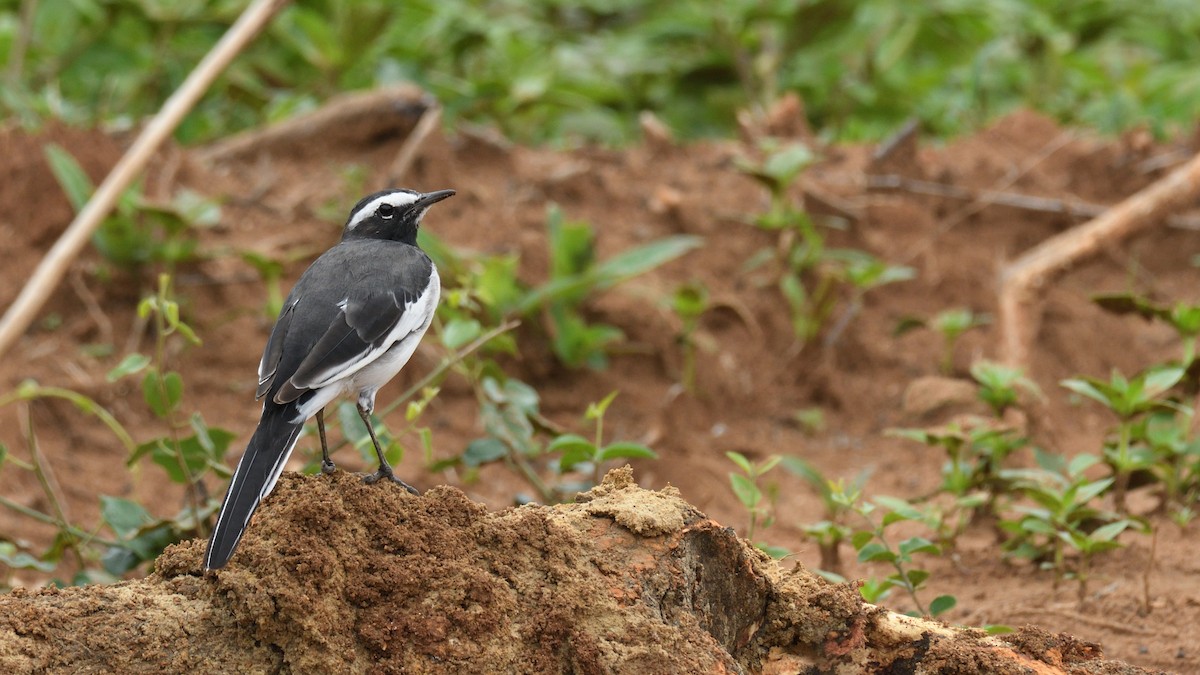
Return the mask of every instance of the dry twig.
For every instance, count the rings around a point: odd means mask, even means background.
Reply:
[[[155,152],[170,135],[211,84],[233,59],[261,30],[288,0],[255,0],[188,76],[141,133],[45,257],[0,322],[0,354],[4,353],[28,327],[37,313],[60,282],[67,269],[111,210],[123,190],[139,175]]]
[[[214,143],[196,152],[195,156],[203,162],[212,163],[244,158],[271,152],[303,152],[313,138],[351,142],[360,142],[397,129],[407,130],[417,118],[423,119],[429,110],[437,107],[436,102],[419,88],[408,83],[372,90],[351,92],[335,96],[316,110],[261,128],[249,130]]]
[[[1003,269],[1000,276],[998,319],[1003,360],[1010,365],[1028,365],[1030,345],[1036,333],[1036,318],[1030,309],[1034,293],[1049,279],[1096,252],[1102,245],[1114,243],[1152,225],[1162,222],[1200,194],[1200,154],[1165,177],[1114,206],[1087,223],[1060,234],[1039,244]]]

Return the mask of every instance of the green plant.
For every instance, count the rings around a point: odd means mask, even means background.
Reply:
[[[42,386],[32,381],[25,381],[12,392],[0,398],[0,406],[16,403],[23,405],[24,436],[30,455],[28,462],[14,456],[0,443],[0,469],[7,465],[33,473],[50,506],[50,514],[0,496],[0,504],[20,515],[56,527],[56,536],[47,551],[34,555],[15,542],[0,540],[0,563],[11,569],[24,569],[47,573],[57,570],[68,553],[76,571],[70,582],[76,584],[111,582],[143,563],[153,560],[169,544],[203,534],[203,520],[211,516],[219,504],[211,499],[197,514],[190,506],[168,519],[153,518],[142,506],[125,499],[100,495],[100,521],[116,536],[111,538],[83,529],[68,521],[48,466],[41,454],[30,405],[43,400],[56,399],[67,401],[81,412],[102,422],[132,457],[140,450],[125,428],[103,407],[91,398],[66,389]]]
[[[683,360],[681,383],[687,392],[694,393],[696,370],[697,331],[701,317],[710,307],[707,289],[697,281],[679,286],[670,298],[671,308],[680,319],[682,327],[677,339],[682,348]]]
[[[594,424],[595,432],[591,439],[563,431],[540,414],[540,397],[532,387],[512,377],[500,378],[485,374],[477,390],[485,435],[469,443],[461,454],[431,464],[431,471],[457,467],[466,471],[468,480],[484,465],[499,462],[525,480],[543,503],[556,503],[599,484],[605,463],[615,459],[628,458],[656,459],[658,454],[643,444],[620,441],[604,444],[604,417],[617,392],[589,405],[583,419]],[[586,481],[567,481],[564,476],[581,469],[589,473]],[[543,478],[543,472],[552,472],[556,479],[551,483]],[[547,444],[541,440],[542,436],[551,436]]]
[[[836,273],[829,268],[825,247],[825,238],[809,215],[795,204],[790,194],[791,187],[804,170],[817,161],[816,155],[803,143],[780,144],[776,139],[766,139],[761,144],[762,160],[756,161],[743,157],[738,162],[738,168],[766,188],[770,199],[769,211],[754,218],[753,223],[761,229],[778,233],[774,249],[764,249],[748,261],[747,268],[752,268],[773,259],[778,287],[790,307],[794,333],[797,339],[805,343],[816,337],[833,311],[836,300]]]
[[[202,523],[220,504],[209,495],[202,481],[209,472],[226,479],[231,473],[222,460],[235,435],[226,430],[208,426],[199,411],[185,417],[182,408],[184,384],[181,374],[167,367],[168,343],[175,335],[196,346],[201,342],[189,325],[181,319],[179,305],[174,299],[169,275],[164,274],[159,277],[157,292],[143,299],[138,306],[139,318],[152,318],[155,338],[153,354],[130,353],[108,373],[108,382],[115,382],[125,377],[142,373],[141,384],[142,397],[150,411],[164,423],[167,433],[139,444],[129,457],[128,464],[132,465],[145,457],[163,469],[172,481],[187,486],[189,523],[203,535]],[[148,559],[134,557],[125,558],[126,562],[135,565]],[[185,530],[190,528],[178,525],[175,530]]]
[[[824,519],[813,523],[800,526],[805,535],[817,544],[820,557],[820,571],[839,579],[844,575],[841,553],[841,546],[848,541],[853,532],[847,520],[853,512],[841,499],[835,498],[835,494],[861,494],[871,473],[869,469],[861,470],[847,487],[842,480],[835,482],[828,479],[809,462],[794,456],[784,456],[780,462],[786,470],[806,481],[819,494],[824,510]]]
[[[153,201],[144,196],[139,182],[124,191],[118,199],[115,212],[105,219],[92,237],[93,244],[105,259],[119,267],[136,271],[147,265],[160,263],[169,267],[195,258],[197,242],[190,229],[211,226],[220,221],[220,208],[215,202],[188,189],[178,190],[167,203]],[[94,189],[86,174],[72,156],[59,146],[51,144],[45,147],[46,158],[58,181],[76,211],[82,210]]]
[[[817,161],[817,156],[802,142],[781,143],[777,139],[767,138],[760,142],[761,161],[743,157],[738,160],[737,168],[766,188],[770,198],[768,212],[754,217],[753,222],[758,228],[777,234],[775,247],[761,250],[747,262],[746,267],[752,269],[769,261],[773,262],[776,282],[790,309],[795,336],[802,344],[811,341],[821,333],[834,310],[842,287],[849,287],[850,298],[842,317],[826,338],[826,345],[833,344],[862,307],[865,294],[874,288],[911,278],[916,274],[912,268],[887,264],[862,251],[828,249],[824,235],[810,216],[794,202],[791,193],[794,184],[805,170]]]
[[[988,325],[991,318],[985,314],[978,314],[967,308],[946,309],[927,319],[916,317],[904,317],[896,328],[894,335],[899,336],[917,328],[928,328],[942,336],[942,351],[939,360],[939,372],[943,375],[952,375],[954,368],[954,353],[956,345],[961,336],[970,330]]]
[[[591,486],[599,485],[602,475],[602,468],[605,462],[621,458],[657,459],[657,455],[654,451],[642,444],[631,442],[614,442],[607,445],[603,444],[603,423],[605,413],[619,392],[614,391],[600,401],[589,404],[584,416],[585,421],[593,421],[596,430],[592,441],[576,434],[562,434],[550,442],[545,449],[546,453],[559,454],[558,469],[560,473],[567,473],[582,465],[591,466]]]
[[[992,497],[1007,490],[1007,483],[1002,477],[1003,462],[1010,455],[1027,444],[1028,440],[1017,435],[1014,430],[976,418],[967,418],[964,423],[954,422],[942,427],[926,429],[888,429],[888,435],[915,441],[929,446],[944,449],[948,459],[942,470],[943,481],[940,490],[960,498],[976,491],[984,491]]]
[[[401,5],[379,0],[344,3],[317,0],[285,6],[264,36],[247,50],[186,120],[176,136],[185,143],[209,139],[308,109],[337,92],[413,80],[440,99],[455,126],[471,121],[498,125],[506,134],[527,141],[564,143],[581,138],[613,144],[637,139],[636,111],[653,110],[684,137],[732,134],[739,109],[762,112],[785,90],[800,93],[808,121],[830,138],[880,139],[913,115],[934,135],[960,134],[1011,108],[1031,104],[1069,124],[1096,127],[1108,134],[1148,122],[1157,135],[1189,124],[1200,97],[1191,83],[1197,56],[1193,47],[1200,15],[1190,4],[1117,2],[1047,6],[1025,0],[988,5],[935,3],[914,8],[896,0],[866,0],[849,5],[833,0],[767,4],[745,0],[716,4],[639,0],[565,8],[556,2],[478,4],[467,0],[421,0]],[[45,0],[0,6],[0,60],[6,68],[0,103],[7,117],[32,122],[51,116],[82,122],[129,125],[155,111],[237,16],[232,7],[219,3],[148,4],[131,0]]]
[[[1200,336],[1200,306],[1181,302],[1171,305],[1155,303],[1147,298],[1130,293],[1094,295],[1092,300],[1103,309],[1116,314],[1135,314],[1147,320],[1159,320],[1165,322],[1174,329],[1183,343],[1183,350],[1180,363],[1186,366],[1195,361],[1197,341]]]
[[[492,256],[472,256],[453,251],[430,237],[421,240],[430,243],[428,250],[441,269],[444,263],[447,278],[455,279],[457,290],[452,290],[445,306],[458,322],[462,340],[483,329],[484,321],[494,322],[518,318],[544,317],[553,352],[560,362],[571,368],[586,366],[599,369],[606,366],[608,350],[624,336],[618,328],[605,324],[588,322],[585,307],[595,295],[665,264],[698,247],[702,239],[684,235],[668,237],[626,251],[602,261],[596,261],[595,232],[587,222],[566,220],[558,206],[550,205],[547,212],[547,228],[551,275],[543,284],[530,288],[517,280],[518,258],[514,255]]]
[[[1160,366],[1148,369],[1131,378],[1127,378],[1115,370],[1107,382],[1093,378],[1073,378],[1060,382],[1063,387],[1100,403],[1110,410],[1118,419],[1115,438],[1105,442],[1104,460],[1112,470],[1114,478],[1113,495],[1117,509],[1122,513],[1127,513],[1125,497],[1131,475],[1134,471],[1148,469],[1156,463],[1154,452],[1144,444],[1137,442],[1134,433],[1138,420],[1155,411],[1189,411],[1167,397],[1167,392],[1183,378],[1186,368],[1179,366]]]
[[[1006,410],[1018,403],[1022,392],[1039,399],[1042,395],[1036,384],[1024,375],[1022,369],[980,359],[972,365],[970,371],[979,386],[978,397],[990,407],[995,417],[1001,418]]]
[[[1133,426],[1132,441],[1144,444],[1154,456],[1153,462],[1149,470],[1162,487],[1161,510],[1176,509],[1189,509],[1200,497],[1200,441],[1190,433],[1188,424],[1194,413],[1181,414],[1175,411],[1157,411],[1149,414]]]
[[[735,495],[747,512],[748,520],[745,538],[753,543],[759,528],[765,529],[773,525],[778,489],[774,484],[767,486],[765,490],[760,484],[762,477],[776,467],[783,458],[777,455],[772,455],[756,464],[741,453],[730,451],[725,453],[727,458],[737,466],[741,473],[729,472],[731,487]],[[755,542],[756,546],[774,557],[779,558],[786,556],[788,552],[784,549]]]
[[[910,597],[918,614],[937,616],[954,607],[957,599],[949,595],[936,596],[926,608],[919,595],[930,573],[915,566],[913,556],[919,553],[939,555],[942,549],[926,538],[914,536],[893,544],[887,529],[894,524],[912,520],[921,521],[924,517],[920,511],[903,500],[883,496],[875,498],[873,502],[863,501],[861,490],[847,489],[840,483],[831,484],[831,497],[841,508],[858,515],[866,526],[851,535],[850,540],[860,563],[885,563],[892,567],[893,573],[881,580],[871,580],[863,584],[860,591],[867,602],[878,602],[886,598],[892,589],[900,589]],[[877,509],[882,514],[878,521],[875,517]]]
[[[834,344],[849,324],[863,309],[866,295],[871,290],[890,284],[910,280],[916,277],[916,271],[911,267],[888,264],[862,251],[854,250],[832,250],[828,252],[829,259],[840,261],[843,266],[840,275],[850,290],[850,298],[846,308],[836,324],[830,330],[825,340],[826,345]]]
[[[549,320],[553,350],[560,360],[569,367],[604,368],[607,362],[606,351],[610,344],[624,338],[619,329],[603,324],[591,324],[584,318],[583,305],[590,296],[655,268],[699,246],[701,240],[691,236],[674,236],[628,251],[603,262],[595,262],[595,233],[587,222],[566,220],[559,208],[550,206],[547,216],[548,243],[550,250],[550,278],[546,284],[527,293],[514,308],[522,317],[536,310],[544,310]]]
[[[1016,489],[1029,498],[1034,505],[1017,505],[1018,518],[1001,521],[1001,527],[1013,536],[1005,545],[1011,555],[1034,560],[1055,571],[1057,577],[1072,577],[1078,581],[1080,602],[1085,598],[1091,562],[1094,554],[1119,547],[1116,537],[1128,528],[1147,529],[1144,522],[1097,509],[1091,504],[1114,484],[1114,478],[1089,479],[1083,472],[1100,461],[1095,455],[1081,454],[1068,461],[1058,455],[1036,452],[1035,456],[1039,465],[1038,469],[1013,469],[1006,472],[1014,482]],[[1076,565],[1069,565],[1065,555],[1068,549],[1075,551],[1079,557]]]

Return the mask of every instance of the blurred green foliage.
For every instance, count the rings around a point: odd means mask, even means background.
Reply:
[[[445,105],[451,119],[495,124],[519,141],[556,142],[585,139],[618,144],[637,136],[637,112],[650,109],[684,137],[731,134],[737,109],[762,108],[784,91],[798,91],[814,126],[832,138],[878,138],[913,114],[938,135],[964,132],[1018,105],[1030,105],[1064,121],[1113,132],[1141,124],[1160,134],[1192,122],[1200,101],[1200,4],[1190,0],[1000,0],[984,3],[961,0],[730,0],[718,3],[689,0],[414,0],[410,2],[307,0],[290,4],[204,99],[177,133],[184,143],[204,140],[307,109],[336,92],[410,79],[434,92]],[[245,7],[247,0],[0,0],[0,62],[7,82],[0,89],[0,111],[32,122],[49,115],[85,122],[130,123],[154,111]]]

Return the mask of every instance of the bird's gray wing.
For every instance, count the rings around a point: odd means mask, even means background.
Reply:
[[[394,343],[422,326],[427,317],[413,306],[420,305],[420,297],[413,292],[401,290],[383,292],[356,298],[349,298],[338,305],[340,310],[311,349],[272,398],[278,403],[286,403],[296,399],[306,391],[323,387],[354,374],[383,354]]]
[[[274,326],[263,353],[258,372],[259,378],[256,399],[260,399],[268,393],[272,386],[282,358],[285,341],[290,327],[296,302],[289,298]]]

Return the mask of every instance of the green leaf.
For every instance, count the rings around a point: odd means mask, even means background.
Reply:
[[[507,447],[500,441],[494,438],[484,438],[472,441],[463,452],[462,460],[465,465],[472,467],[477,467],[504,458],[508,453]]]
[[[569,471],[579,463],[596,460],[596,448],[591,442],[581,436],[574,434],[566,434],[556,437],[546,448],[546,453],[561,453],[559,464],[559,469],[564,472]]]
[[[1186,372],[1185,368],[1178,366],[1168,366],[1157,368],[1146,374],[1145,381],[1145,398],[1152,398],[1164,392],[1177,384],[1182,378]]]
[[[24,569],[35,570],[45,573],[53,572],[57,566],[56,562],[41,560],[28,553],[19,550],[13,542],[0,541],[0,563],[15,569]]]
[[[902,556],[910,556],[914,553],[926,553],[934,555],[938,555],[940,551],[939,547],[929,540],[922,537],[912,537],[899,543],[898,548]]]
[[[101,507],[101,518],[117,535],[124,539],[130,537],[143,527],[155,521],[146,510],[138,503],[120,498],[103,495],[100,497]]]
[[[729,475],[733,491],[741,503],[748,509],[756,507],[762,498],[761,490],[747,477],[740,474],[730,473]]]
[[[607,445],[597,453],[597,461],[602,462],[619,458],[628,458],[657,459],[658,457],[656,453],[645,445],[631,442],[618,442]]]
[[[160,378],[157,370],[151,369],[146,374],[142,382],[143,395],[146,402],[157,417],[165,418],[176,409],[182,397],[183,383],[181,376],[176,372],[168,372]]]
[[[598,402],[590,403],[587,408],[585,415],[585,420],[594,420],[602,418],[608,408],[619,393],[619,390],[614,390],[608,394],[605,398]]]
[[[738,466],[745,474],[752,475],[753,473],[753,464],[742,454],[735,451],[726,451],[726,456]]]
[[[470,343],[482,334],[482,324],[476,319],[454,319],[445,326],[442,335],[442,342],[449,350],[456,350]]]
[[[1085,505],[1098,496],[1106,491],[1113,483],[1115,479],[1111,478],[1101,479],[1079,486],[1076,495],[1076,503],[1080,505]]]
[[[851,542],[852,546],[856,551],[860,551],[871,541],[876,537],[873,532],[865,530],[860,530],[855,532],[851,536]]]
[[[918,509],[905,500],[884,495],[874,498],[875,503],[887,510],[888,512],[885,516],[885,526],[897,521],[908,520],[913,520],[918,521],[922,520],[924,514]],[[887,516],[891,516],[890,521]]]
[[[602,288],[613,285],[619,281],[639,275],[677,258],[692,250],[700,247],[704,243],[702,238],[689,235],[676,235],[659,240],[628,251],[604,261],[596,266],[594,275],[598,280],[598,285]]]
[[[894,562],[897,558],[896,554],[888,549],[881,542],[872,542],[867,544],[858,550],[858,562]]]
[[[130,353],[123,360],[106,375],[107,381],[111,383],[131,374],[137,373],[151,363],[151,357],[138,353]]]
[[[85,172],[72,155],[56,144],[48,144],[44,149],[44,153],[52,172],[63,189],[76,212],[80,211],[90,198],[94,190],[93,185]]]
[[[755,547],[762,551],[775,560],[781,560],[792,554],[789,550],[783,547],[769,545],[761,542],[754,545]]]
[[[898,581],[902,583],[907,583],[907,585],[914,589],[918,588],[929,578],[930,574],[928,571],[920,569],[912,569],[906,571],[902,576],[898,574],[893,576]]]
[[[1113,404],[1112,397],[1105,391],[1099,388],[1097,384],[1086,379],[1076,378],[1060,381],[1060,385],[1067,389],[1092,399],[1110,408]]]
[[[942,595],[935,598],[929,605],[929,611],[931,616],[936,617],[950,610],[956,606],[957,602],[955,596],[949,595]]]
[[[1090,538],[1096,541],[1103,541],[1105,542],[1112,541],[1132,524],[1129,520],[1123,519],[1100,527],[1091,533]]]

